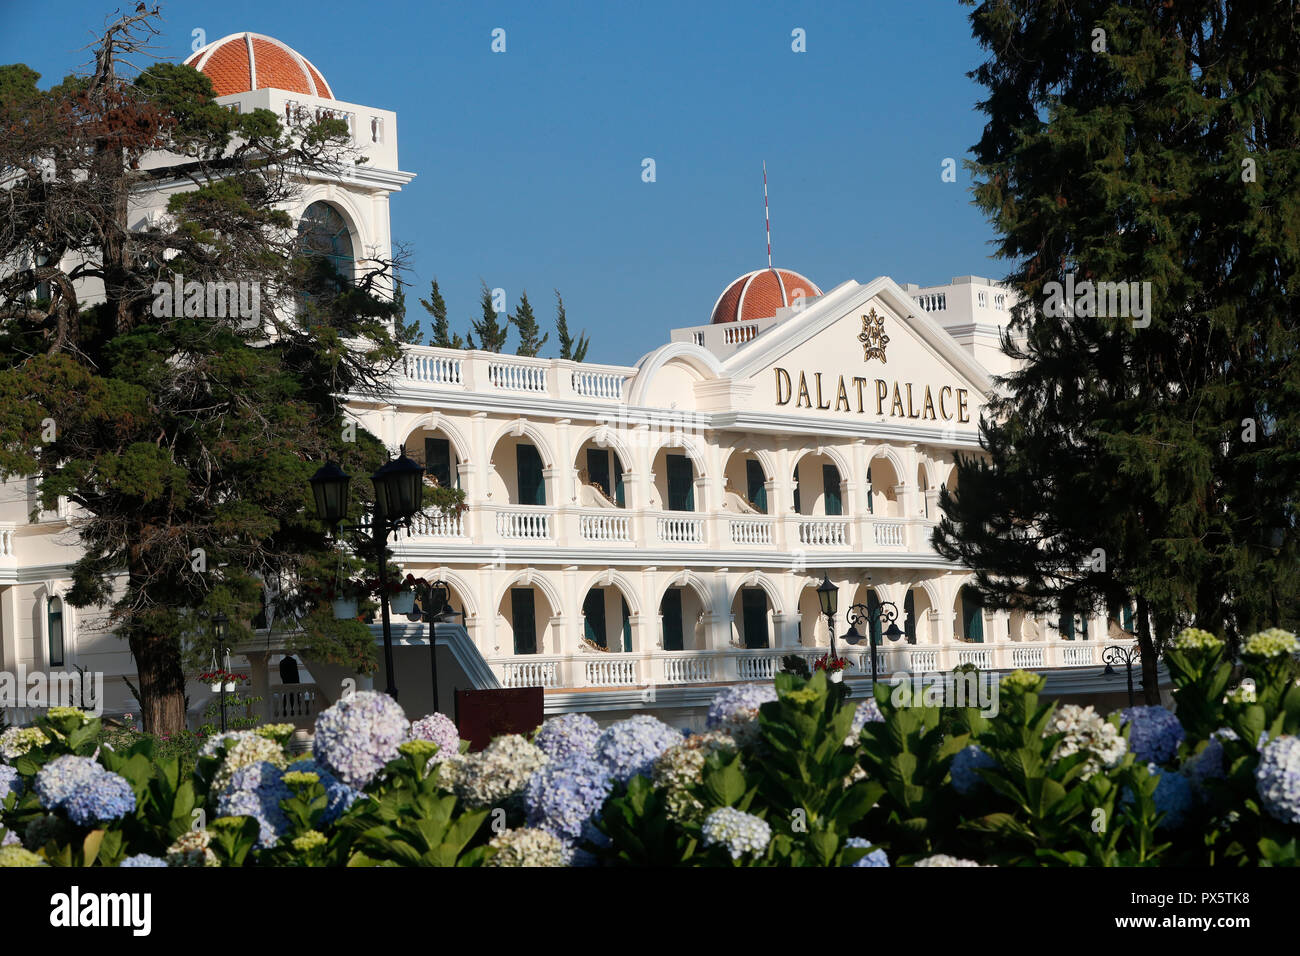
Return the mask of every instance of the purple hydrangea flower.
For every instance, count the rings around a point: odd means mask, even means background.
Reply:
[[[524,800],[528,826],[544,829],[565,840],[573,841],[583,838],[613,787],[613,781],[607,768],[589,757],[575,756],[567,760],[553,760],[532,775],[524,791]]]
[[[1292,735],[1280,735],[1269,742],[1261,753],[1255,773],[1258,793],[1267,812],[1277,820],[1294,825],[1300,825],[1300,738]]]
[[[387,763],[398,756],[398,746],[410,738],[410,726],[400,705],[387,695],[372,691],[360,691],[340,700],[321,713],[317,718],[313,743],[313,754],[317,761],[342,782],[356,789],[363,789]]]
[[[611,725],[599,736],[595,750],[595,757],[605,765],[618,782],[624,783],[638,774],[649,779],[652,775],[654,762],[664,751],[681,742],[681,734],[656,718],[645,715],[638,715]]]
[[[284,772],[309,772],[317,774],[325,791],[327,804],[319,823],[324,824],[332,823],[347,811],[356,800],[365,796],[363,793],[350,787],[336,779],[329,771],[313,759],[303,758],[289,765]]]
[[[432,759],[439,762],[460,752],[460,739],[458,729],[455,723],[441,713],[433,713],[413,722],[411,726],[411,738],[431,741],[439,746],[439,750]]]
[[[273,847],[290,823],[279,803],[293,796],[282,780],[283,771],[265,760],[241,768],[234,773],[230,782],[217,801],[217,812],[223,816],[249,816],[255,818],[259,825],[258,848]]]
[[[10,793],[21,795],[23,788],[22,780],[15,768],[5,764],[0,764],[0,803],[2,803],[6,796]]]
[[[1195,798],[1191,782],[1182,773],[1165,770],[1159,765],[1151,761],[1146,767],[1149,773],[1160,778],[1152,798],[1157,812],[1164,815],[1157,825],[1157,829],[1176,829],[1184,823],[1187,812],[1194,806]],[[1126,786],[1121,798],[1123,804],[1132,804],[1134,800],[1133,792]]]
[[[950,768],[951,777],[954,788],[962,795],[967,795],[975,792],[985,786],[985,782],[977,771],[981,768],[993,767],[998,764],[994,758],[977,745],[971,744],[956,754]]]
[[[122,860],[119,866],[125,868],[141,868],[164,867],[168,866],[166,860],[147,854],[140,853],[126,858]]]
[[[1175,715],[1161,705],[1125,708],[1122,712],[1123,723],[1129,727],[1129,748],[1139,760],[1163,764],[1168,762],[1176,755],[1179,744],[1185,737],[1185,731]]]
[[[1203,788],[1207,781],[1223,779],[1226,774],[1226,762],[1223,741],[1239,739],[1237,734],[1229,728],[1221,728],[1213,733],[1200,753],[1186,761],[1182,771],[1197,788]]]
[[[110,772],[92,758],[64,755],[49,762],[38,772],[35,782],[35,791],[43,807],[47,810],[62,809],[73,822],[85,826],[118,819],[136,809],[135,794],[127,780],[115,773]]]
[[[730,686],[719,691],[713,698],[707,713],[707,728],[712,729],[743,713],[757,711],[762,704],[777,701],[777,695],[774,685],[749,683]]]
[[[6,829],[3,837],[0,841],[0,846],[21,845],[21,840],[13,830]]]
[[[890,867],[889,862],[884,850],[878,847],[848,866],[855,867]],[[866,848],[872,846],[871,841],[858,837],[850,837],[845,842],[845,848]]]
[[[532,742],[555,761],[566,761],[575,756],[592,757],[601,731],[596,721],[586,714],[573,713],[550,718],[545,721]]]

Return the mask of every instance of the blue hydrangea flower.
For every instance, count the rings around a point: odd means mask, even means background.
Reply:
[[[410,726],[400,705],[387,695],[372,691],[360,691],[340,700],[321,713],[317,718],[313,743],[313,754],[317,761],[342,782],[355,789],[364,789],[385,765],[398,756],[398,746],[410,738]]]
[[[997,763],[994,758],[977,745],[971,744],[956,754],[950,768],[951,777],[954,788],[962,795],[974,793],[986,785],[982,777],[977,773],[978,769],[995,767]]]
[[[774,685],[749,683],[730,686],[719,691],[712,699],[707,714],[707,728],[713,729],[742,713],[757,711],[762,704],[777,701],[777,695]]]
[[[852,730],[855,735],[859,733],[867,722],[883,722],[885,718],[874,698],[868,697],[858,704],[855,709]]]
[[[681,734],[658,719],[647,715],[638,715],[611,725],[598,738],[595,750],[595,757],[605,765],[618,782],[624,783],[638,774],[647,778],[652,777],[654,761],[665,751],[681,742]]]
[[[273,847],[290,823],[279,803],[293,796],[282,780],[283,772],[265,760],[241,768],[236,771],[227,787],[218,798],[217,809],[220,816],[249,816],[255,818],[259,825],[258,848]]]
[[[1192,783],[1183,773],[1165,770],[1156,763],[1152,762],[1147,765],[1148,772],[1159,778],[1153,799],[1156,811],[1164,815],[1157,825],[1157,829],[1176,829],[1184,824],[1187,814],[1196,802]],[[1132,804],[1135,798],[1133,793],[1127,786],[1123,792],[1121,798],[1123,804]]]
[[[22,780],[14,767],[4,764],[0,764],[0,804],[10,792],[20,796],[23,788]]]
[[[1261,753],[1256,770],[1257,791],[1267,812],[1277,820],[1294,825],[1300,824],[1300,738],[1292,735],[1281,735],[1268,743]]]
[[[319,823],[324,824],[332,823],[348,810],[356,800],[365,796],[362,792],[354,789],[341,782],[315,760],[308,758],[303,758],[289,765],[284,772],[308,772],[317,774],[325,790],[327,804]]]
[[[1176,755],[1180,743],[1185,737],[1185,730],[1174,714],[1162,706],[1128,707],[1121,712],[1123,723],[1129,727],[1129,748],[1139,760],[1147,762],[1166,763]]]
[[[123,859],[119,865],[120,867],[127,868],[165,867],[168,866],[166,860],[147,854],[140,853]]]
[[[596,721],[586,714],[573,713],[550,718],[544,721],[532,742],[555,761],[566,761],[575,756],[589,757],[593,755],[601,731]]]
[[[448,757],[458,754],[460,750],[460,739],[458,729],[455,723],[441,713],[433,713],[413,722],[411,726],[411,735],[413,739],[421,739],[430,741],[439,745],[439,750],[433,759],[440,762]]]
[[[761,818],[730,807],[725,807],[712,811],[705,819],[701,830],[704,846],[722,845],[729,853],[734,861],[747,853],[760,854],[765,851],[771,838],[771,829],[768,823]]]
[[[611,775],[606,767],[589,757],[575,756],[567,760],[553,760],[532,775],[524,791],[524,801],[528,826],[544,829],[565,840],[574,841],[583,837],[593,817],[597,815],[613,787]]]
[[[6,829],[3,837],[0,841],[0,846],[21,845],[21,840],[14,831],[10,829]]]
[[[129,783],[121,776],[106,769],[91,758],[65,755],[48,762],[38,773],[35,782],[35,791],[43,807],[47,810],[62,809],[73,822],[84,826],[115,820],[135,811],[136,805],[135,795]]]
[[[888,859],[883,849],[878,848],[873,850],[848,866],[853,867],[890,867]],[[872,845],[871,841],[858,837],[849,837],[845,842],[845,848],[866,848]]]
[[[1223,740],[1235,740],[1239,739],[1237,734],[1229,728],[1220,728],[1211,735],[1205,747],[1196,755],[1185,762],[1182,772],[1197,789],[1203,788],[1207,781],[1223,779],[1226,774],[1225,752],[1223,745]]]

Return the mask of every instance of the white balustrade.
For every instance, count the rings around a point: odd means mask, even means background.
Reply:
[[[429,384],[463,385],[463,360],[459,357],[408,352],[404,356],[404,369],[407,380]]]
[[[499,511],[497,515],[496,527],[499,536],[509,539],[544,540],[550,538],[550,513],[545,511]]]
[[[489,381],[494,387],[507,390],[542,393],[547,392],[547,366],[504,362],[489,362]]]
[[[464,537],[464,525],[463,516],[459,514],[438,514],[430,516],[418,514],[412,517],[410,532],[412,536],[447,537]]]
[[[622,398],[622,391],[627,375],[616,373],[575,370],[572,375],[572,385],[575,393],[583,397],[618,400]]]
[[[1093,645],[1086,643],[1082,643],[1075,645],[1066,645],[1062,647],[1062,663],[1066,666],[1076,666],[1091,665],[1093,661]]]
[[[610,655],[594,660],[585,660],[585,686],[628,686],[637,684],[636,659],[627,659],[622,655]]]
[[[757,336],[758,330],[755,324],[736,323],[724,326],[724,344],[737,344],[750,341]]]
[[[737,658],[737,670],[739,679],[743,681],[762,680],[768,680],[772,679],[777,669],[777,658],[770,655],[747,655]]]
[[[656,532],[658,540],[665,543],[681,544],[701,544],[704,540],[702,519],[695,517],[665,517],[656,518]]]
[[[315,684],[286,684],[272,688],[272,719],[278,721],[292,722],[296,720],[312,719],[321,711],[323,700],[319,687]]]
[[[664,679],[666,683],[676,684],[706,682],[714,681],[714,657],[693,656],[669,657],[664,658]]]
[[[596,514],[579,514],[579,523],[580,535],[584,540],[606,542],[630,542],[630,525],[628,516],[603,512]]]
[[[848,544],[848,522],[841,520],[806,520],[798,522],[798,535],[800,544],[812,546],[842,546]]]
[[[537,687],[551,688],[559,686],[559,662],[555,660],[531,660],[524,658],[499,662],[501,686],[506,688]]]
[[[992,669],[992,648],[958,648],[958,665],[972,664],[981,669]]]
[[[771,545],[773,540],[771,522],[758,520],[731,520],[729,523],[731,540],[735,544],[765,545]]]
[[[909,671],[914,672],[930,672],[939,670],[939,653],[937,649],[908,651]]]
[[[875,544],[881,546],[902,546],[905,542],[904,524],[900,521],[896,522],[874,521],[873,526],[873,536]]]
[[[1045,652],[1042,646],[1026,646],[1024,647],[1012,647],[1010,656],[1012,667],[1018,669],[1037,667],[1042,667],[1045,663]]]

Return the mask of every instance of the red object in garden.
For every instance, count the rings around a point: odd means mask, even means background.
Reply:
[[[840,671],[852,666],[848,659],[840,657],[831,658],[828,653],[819,658],[813,663],[816,670],[824,670],[830,672]]]
[[[470,751],[481,751],[494,737],[509,734],[529,734],[541,724],[544,718],[544,690],[540,687],[456,691],[456,722],[461,738],[470,741]]]

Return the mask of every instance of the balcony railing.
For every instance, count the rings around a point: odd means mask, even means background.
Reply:
[[[436,354],[428,354],[406,353],[404,357],[404,370],[406,378],[412,381],[440,385],[463,385],[463,360],[459,357]]]
[[[702,518],[684,513],[680,515],[661,515],[655,519],[656,537],[659,542],[670,544],[704,544],[704,522]]]
[[[400,387],[404,383],[472,391],[500,390],[538,395],[558,399],[580,399],[585,401],[618,402],[623,399],[627,384],[637,372],[636,368],[527,357],[509,357],[478,350],[461,350],[424,346],[405,346],[394,384]]]
[[[769,546],[773,544],[773,528],[771,519],[733,519],[729,521],[730,537],[732,543],[746,545],[758,545]]]
[[[412,536],[444,537],[463,537],[465,533],[463,515],[443,515],[439,514],[431,516],[423,515],[417,515],[412,518],[410,532]]]
[[[514,540],[546,540],[551,538],[551,513],[548,511],[540,510],[502,510],[497,512],[496,519],[497,534],[502,538]]]
[[[804,519],[798,521],[798,538],[801,545],[820,547],[832,547],[848,545],[849,521],[841,519],[830,518],[818,520]]]
[[[544,393],[548,391],[546,368],[542,366],[509,362],[494,362],[489,364],[489,379],[492,385],[499,389],[527,392]]]
[[[585,397],[618,400],[622,398],[623,387],[628,378],[626,374],[577,370],[572,373],[572,386],[575,394]]]
[[[876,519],[872,522],[874,543],[878,546],[886,547],[893,546],[906,546],[906,529],[907,519]]]
[[[323,697],[317,685],[313,684],[287,684],[274,687],[271,694],[272,700],[271,717],[274,722],[313,724],[316,717],[323,708]]]
[[[590,513],[582,513],[578,515],[580,536],[586,541],[601,542],[631,542],[629,517],[625,514],[612,514],[606,510],[597,510]]]

